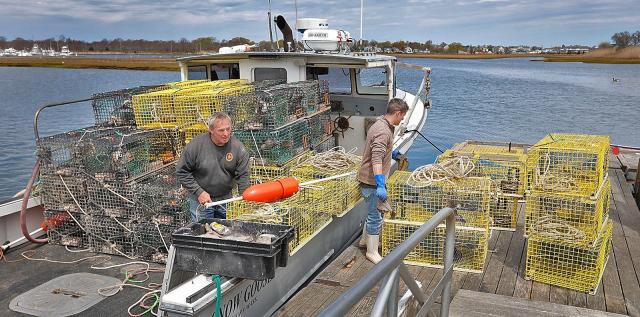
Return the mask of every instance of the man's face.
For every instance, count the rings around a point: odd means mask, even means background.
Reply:
[[[399,125],[400,123],[404,118],[406,114],[406,112],[402,112],[398,111],[394,113],[393,113],[391,118],[390,123],[395,126]]]
[[[214,121],[213,126],[210,130],[213,143],[219,146],[223,146],[229,141],[231,134],[231,124],[230,120],[226,119],[219,119]]]

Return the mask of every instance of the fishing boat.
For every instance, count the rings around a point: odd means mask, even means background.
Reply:
[[[293,83],[309,80],[328,79],[331,108],[330,114],[334,127],[335,145],[362,153],[368,127],[378,117],[385,113],[388,101],[392,98],[401,98],[411,106],[405,118],[396,130],[394,138],[394,148],[406,154],[425,125],[431,104],[428,98],[430,85],[429,76],[431,72],[430,68],[398,62],[395,57],[364,53],[350,53],[345,40],[349,36],[347,32],[326,29],[326,21],[322,21],[323,27],[307,30],[307,50],[296,50],[290,45],[279,51],[263,52],[237,52],[225,54],[211,54],[177,59],[183,81],[198,79],[202,80],[243,79],[250,83],[266,80],[278,80]],[[170,247],[159,306],[160,314],[170,316],[212,316],[216,301],[220,306],[223,316],[261,316],[273,314],[315,274],[337,256],[361,233],[367,210],[361,200],[353,207],[333,219],[304,243],[291,252],[286,267],[277,268],[274,278],[266,280],[252,280],[236,278],[222,279],[222,297],[217,299],[214,283],[208,275],[197,275],[178,271],[173,264],[175,253],[174,247]],[[2,249],[16,248],[28,240],[21,236],[24,232],[31,240],[44,232],[36,226],[42,222],[43,207],[38,197],[26,197],[20,200],[13,199],[0,205],[0,224],[8,229],[2,232],[2,241],[10,241]],[[397,88],[397,78],[400,67],[417,72],[422,79],[415,92],[405,91]],[[282,18],[285,43],[293,41],[291,31]],[[321,41],[321,49],[313,50],[314,42],[314,36]],[[25,274],[38,274],[29,268],[30,264],[25,267]],[[107,306],[93,312],[110,311]],[[99,303],[96,307],[107,304]],[[19,221],[23,224],[20,230]]]

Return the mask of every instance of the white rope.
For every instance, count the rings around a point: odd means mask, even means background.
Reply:
[[[431,186],[435,182],[446,181],[453,183],[452,179],[457,179],[467,177],[475,168],[473,161],[465,157],[456,157],[443,162],[425,165],[418,168],[411,173],[407,182],[408,185],[415,188],[419,188]]]

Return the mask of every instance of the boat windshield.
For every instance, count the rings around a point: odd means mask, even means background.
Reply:
[[[382,67],[377,67],[375,68],[368,68],[358,69],[356,72],[357,93],[361,95],[383,95],[387,94],[387,73],[386,68]]]

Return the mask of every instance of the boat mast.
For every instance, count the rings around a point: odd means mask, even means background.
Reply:
[[[272,22],[271,13],[272,12],[271,7],[271,0],[269,0],[268,3],[269,3],[268,18],[270,41],[271,47],[271,51],[273,51],[274,50],[273,41]]]
[[[363,34],[363,1],[365,0],[360,0],[361,7],[359,8],[361,9],[360,16],[360,46],[362,46]]]

